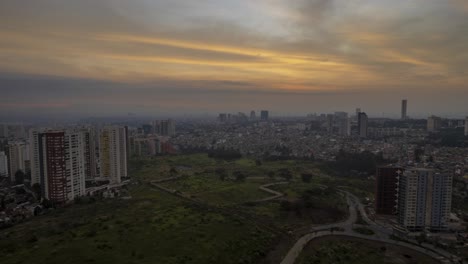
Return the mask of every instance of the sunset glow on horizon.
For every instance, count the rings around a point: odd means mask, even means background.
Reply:
[[[68,1],[50,0],[30,1],[3,1],[0,5],[0,73],[5,79],[31,77],[73,79],[115,83],[130,87],[128,93],[136,89],[147,89],[153,99],[175,100],[166,90],[208,93],[213,90],[218,92],[236,90],[241,93],[258,92],[299,92],[350,93],[367,92],[375,94],[396,94],[406,97],[432,95],[443,89],[454,105],[461,104],[460,98],[468,95],[468,8],[464,1],[451,0],[447,1],[425,0],[404,1],[324,0],[298,0],[290,2],[275,0],[247,1],[147,1],[102,0]],[[57,98],[51,105],[67,105],[65,101],[81,106],[92,94],[81,94],[72,98],[66,95]],[[7,109],[21,96],[5,85],[0,86],[8,97],[0,99],[0,108]],[[199,111],[213,110],[206,102],[199,106],[194,102],[188,109]],[[289,101],[292,112],[307,111],[306,105],[299,106]],[[115,101],[110,93],[109,106],[118,107]],[[130,95],[127,100],[150,100]],[[430,107],[421,107],[420,111],[430,111]],[[118,91],[119,96],[125,96],[125,92]],[[149,108],[145,112],[157,110]]]

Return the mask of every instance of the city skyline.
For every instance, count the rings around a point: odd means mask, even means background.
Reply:
[[[408,116],[413,118],[434,115],[463,117],[468,114],[464,98],[468,97],[466,66],[467,19],[468,5],[462,0],[438,1],[350,1],[338,0],[294,1],[287,4],[277,0],[247,1],[204,1],[193,3],[182,1],[91,1],[69,2],[49,0],[19,2],[5,1],[0,4],[0,94],[0,118],[48,115],[54,117],[73,116],[77,117],[123,115],[129,112],[144,115],[157,113],[179,115],[187,113],[197,115],[223,111],[236,112],[241,109],[269,109],[272,113],[301,114],[319,112],[348,111],[360,107],[371,116],[399,117],[399,103],[403,98],[409,101]]]

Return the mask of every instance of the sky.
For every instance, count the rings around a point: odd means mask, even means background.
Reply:
[[[346,111],[351,113],[358,107],[376,117],[395,117],[399,115],[401,99],[408,99],[409,116],[419,117],[434,114],[445,116],[468,116],[468,0],[305,0],[95,0],[1,0],[0,5],[0,118],[47,116],[100,116],[133,113],[140,115],[191,115],[222,112],[234,112],[267,109],[278,115],[291,115],[318,112]]]

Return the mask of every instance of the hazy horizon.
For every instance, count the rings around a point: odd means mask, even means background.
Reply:
[[[275,115],[300,115],[338,111],[353,113],[357,107],[375,117],[399,117],[401,100],[408,99],[408,116],[418,118],[436,115],[461,118],[468,115],[468,71],[468,4],[461,0],[438,1],[434,0],[395,1],[298,0],[287,2],[276,0],[244,1],[148,1],[101,0],[67,1],[50,0],[28,1],[3,1],[0,6],[0,121],[13,119],[122,116],[132,112],[138,116],[157,115],[174,116],[211,114],[267,109]]]

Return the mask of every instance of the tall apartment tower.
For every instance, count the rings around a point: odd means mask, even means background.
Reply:
[[[344,136],[350,136],[350,120],[348,117],[348,113],[344,112],[335,112],[334,117],[333,123],[335,123],[338,127],[338,131],[339,135]]]
[[[401,111],[401,118],[402,120],[406,120],[407,118],[407,100],[405,99],[406,100],[402,100]]]
[[[65,203],[72,200],[77,197],[86,195],[85,188],[86,169],[85,148],[85,134],[81,131],[62,131],[47,131],[38,134],[39,171],[41,188],[42,188],[43,197],[57,203]]]
[[[0,178],[4,178],[9,176],[8,161],[8,159],[6,153],[2,151],[0,151]]]
[[[250,113],[250,120],[256,120],[256,113],[253,109]]]
[[[174,136],[175,134],[175,124],[174,120],[170,119],[167,120],[153,121],[154,132],[157,134],[165,136]]]
[[[10,179],[13,183],[15,180],[15,176],[18,171],[23,171],[21,172],[26,173],[27,168],[26,166],[26,162],[24,162],[28,159],[29,153],[27,153],[27,146],[25,143],[21,142],[14,142],[16,143],[9,144],[8,149],[9,171]]]
[[[260,119],[263,121],[267,121],[269,118],[269,111],[265,110],[262,110],[261,112]]]
[[[40,156],[39,147],[39,134],[43,132],[45,130],[39,129],[31,129],[29,132],[30,154],[31,179],[31,185],[38,184],[42,183],[41,182],[40,173],[40,160],[39,154]]]
[[[3,138],[8,138],[8,125],[4,124],[0,124],[0,139]]]
[[[376,174],[376,186],[375,205],[376,213],[384,215],[393,215],[397,213],[398,188],[398,184],[399,178],[402,174],[404,170],[399,167],[378,167]]]
[[[398,220],[400,225],[410,231],[422,231],[427,229],[434,231],[447,230],[451,208],[452,186],[452,174],[447,174],[435,173],[433,169],[412,168],[406,169],[400,178],[399,184],[398,201]]]
[[[434,132],[439,131],[442,125],[442,120],[440,117],[434,116],[430,116],[427,121],[427,131],[430,132]]]
[[[465,118],[464,131],[464,135],[467,136],[468,136],[468,117]]]
[[[362,112],[361,111],[358,115],[358,131],[359,137],[363,138],[367,138],[368,132],[368,117],[366,113]]]
[[[103,128],[100,133],[99,149],[100,163],[100,176],[108,179],[111,184],[120,183],[122,177],[127,177],[127,131],[125,127],[108,126]]]
[[[98,169],[98,161],[97,163],[98,157],[98,136],[95,128],[87,128],[80,131],[82,132],[84,148],[85,170],[86,180],[93,180],[99,176]]]
[[[167,136],[174,136],[176,132],[175,127],[175,121],[172,119],[168,119],[167,122],[168,129],[166,130],[168,131]]]

